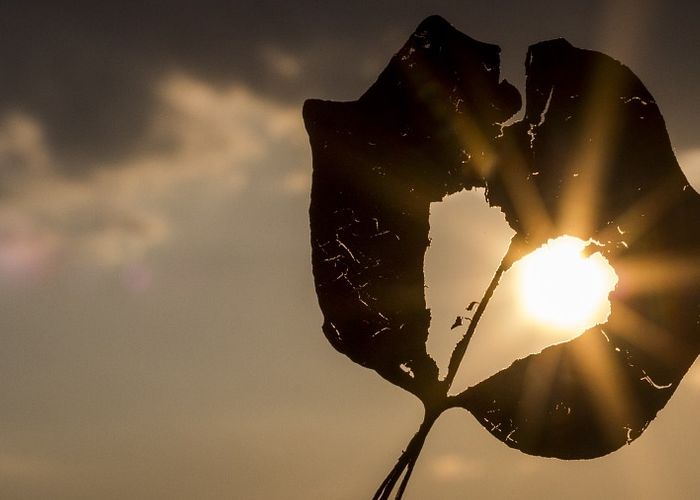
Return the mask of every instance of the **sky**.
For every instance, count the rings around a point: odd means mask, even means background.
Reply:
[[[311,157],[300,111],[305,98],[354,100],[363,93],[423,18],[438,13],[467,35],[502,47],[502,75],[523,91],[525,53],[530,43],[563,36],[576,46],[605,52],[628,65],[648,87],[663,113],[676,155],[693,188],[700,191],[700,139],[695,121],[700,115],[700,29],[700,5],[689,1],[502,1],[270,2],[25,2],[6,0],[0,4],[0,443],[0,497],[8,499],[310,499],[369,498],[421,421],[420,401],[334,351],[324,338],[311,275],[308,217]],[[429,435],[406,498],[695,498],[700,490],[698,408],[700,366],[696,363],[664,410],[639,439],[615,453],[597,460],[568,462],[527,456],[496,441],[466,412],[449,411]],[[472,191],[436,208],[431,219],[435,244],[427,254],[428,300],[439,325],[449,321],[450,298],[481,295],[511,234],[499,211],[486,208],[480,193]],[[457,382],[468,386],[535,348],[521,339],[502,337],[500,324],[505,315],[525,333],[535,329],[518,311],[512,285],[507,278],[480,326]],[[444,229],[458,222],[470,228],[457,234]],[[443,344],[428,345],[439,358]]]

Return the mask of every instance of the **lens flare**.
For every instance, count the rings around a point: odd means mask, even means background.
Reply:
[[[542,323],[552,327],[573,330],[581,330],[605,321],[610,313],[609,293],[615,288],[618,280],[617,275],[606,259],[599,252],[587,257],[582,252],[591,243],[569,236],[563,236],[550,241],[522,259],[518,266],[519,296],[523,307],[527,314]]]

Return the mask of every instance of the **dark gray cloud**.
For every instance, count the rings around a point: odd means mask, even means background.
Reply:
[[[49,145],[61,161],[63,173],[79,174],[95,165],[133,154],[154,105],[153,83],[169,70],[184,70],[214,84],[243,83],[270,97],[297,102],[308,96],[351,100],[363,91],[420,20],[428,14],[440,13],[469,35],[502,45],[506,75],[522,81],[521,66],[528,43],[563,35],[578,45],[609,51],[632,66],[665,105],[664,113],[673,117],[670,127],[675,144],[684,147],[697,143],[690,126],[700,108],[694,85],[700,75],[698,62],[700,35],[695,24],[700,8],[695,2],[616,2],[615,10],[604,1],[527,2],[499,1],[459,2],[388,1],[370,5],[336,1],[275,2],[263,1],[213,2],[154,1],[146,2],[4,2],[0,8],[0,113],[19,110],[35,117],[46,127]],[[618,36],[606,39],[601,27]]]

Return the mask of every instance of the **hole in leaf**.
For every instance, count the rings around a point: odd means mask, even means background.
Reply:
[[[595,251],[595,243],[568,236],[563,236],[549,242],[517,262],[503,277],[481,321],[450,392],[456,394],[507,367],[514,361],[542,351],[546,347],[571,340],[593,325],[604,323],[610,314],[609,293],[614,289],[618,279],[614,270],[605,257]],[[479,300],[488,284],[504,250],[508,246],[512,233],[499,209],[487,207],[480,189],[448,195],[442,202],[431,204],[430,223],[431,242],[425,257],[426,302],[431,311],[430,333],[427,344],[428,353],[438,362],[441,377],[445,376],[447,363],[454,346],[464,334],[475,308],[473,302]]]
[[[450,356],[457,342],[461,339],[476,308],[475,302],[480,300],[504,254],[514,233],[508,225],[500,209],[488,206],[484,197],[484,189],[479,188],[469,191],[464,190],[446,197],[442,202],[432,203],[430,207],[430,234],[431,242],[426,252],[424,264],[426,306],[431,309],[431,320],[427,345],[427,352],[438,364],[441,379],[445,377]],[[486,329],[480,326],[479,333],[486,333]],[[468,358],[462,365],[472,363]]]

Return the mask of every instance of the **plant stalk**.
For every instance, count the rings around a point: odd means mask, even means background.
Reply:
[[[442,397],[444,402],[438,410],[430,411],[426,409],[426,413],[420,427],[410,441],[392,469],[385,478],[373,496],[373,500],[389,500],[394,488],[403,475],[403,478],[396,493],[395,500],[401,500],[426,439],[427,435],[435,422],[445,409],[449,408],[449,391],[478,324],[503,274],[513,264],[520,247],[515,236],[511,241],[508,250],[502,259],[475,312],[462,339],[455,346],[448,365],[448,371],[442,385],[445,389],[445,393]]]

